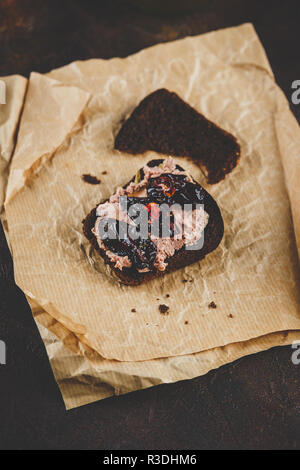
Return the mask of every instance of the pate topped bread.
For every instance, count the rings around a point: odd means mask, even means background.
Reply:
[[[137,173],[126,185],[117,189],[108,200],[101,203],[90,212],[83,222],[83,232],[94,247],[123,283],[130,285],[136,285],[148,280],[191,264],[201,259],[216,248],[222,239],[224,228],[221,214],[216,201],[187,172],[170,158],[164,159],[152,160],[142,168]],[[145,222],[143,234],[141,221]]]

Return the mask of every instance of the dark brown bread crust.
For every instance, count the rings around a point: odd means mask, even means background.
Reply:
[[[99,247],[96,237],[91,231],[95,224],[96,220],[96,210],[97,206],[91,211],[83,221],[83,233],[90,242],[92,246],[100,255],[104,260],[104,262],[110,266],[112,270],[121,280],[125,284],[133,286],[138,285],[146,281],[186,266],[202,259],[209,253],[216,249],[223,237],[224,229],[223,220],[218,206],[215,200],[202,188],[204,196],[204,209],[209,215],[208,223],[204,231],[204,242],[203,247],[199,250],[187,250],[183,248],[174,254],[174,256],[166,259],[168,266],[164,272],[156,270],[152,272],[142,273],[137,272],[134,267],[128,268],[123,268],[122,271],[115,267],[111,261],[107,256],[104,250]],[[148,166],[153,166],[158,165],[163,162],[163,159],[149,161]],[[178,169],[182,170],[182,167],[177,166]],[[123,187],[128,186],[132,180]]]
[[[180,98],[176,93],[163,89],[159,89],[145,97],[135,109],[131,115],[124,123],[115,139],[115,148],[127,153],[138,154],[150,150],[167,155],[191,157],[198,164],[206,176],[208,183],[216,183],[223,179],[237,165],[240,155],[240,147],[235,137],[208,120]]]

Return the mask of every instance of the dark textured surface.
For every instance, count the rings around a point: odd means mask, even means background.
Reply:
[[[7,365],[0,367],[0,448],[119,449],[169,449],[248,448],[252,449],[300,448],[300,390],[299,385],[300,367],[291,363],[291,347],[278,348],[242,359],[194,380],[154,388],[107,400],[66,412],[51,372],[45,351],[24,296],[13,282],[12,263],[3,233],[0,231],[0,338],[7,344]],[[33,70],[44,72],[79,58],[124,56],[155,43],[249,21],[253,22],[265,46],[278,83],[290,98],[292,81],[300,78],[300,66],[297,49],[299,42],[299,1],[270,1],[236,0],[210,1],[205,9],[189,14],[152,16],[127,5],[127,1],[65,1],[3,0],[0,4],[0,75],[19,73],[27,75]],[[300,105],[291,107],[300,120]]]

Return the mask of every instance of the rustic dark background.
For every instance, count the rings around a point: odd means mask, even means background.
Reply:
[[[7,364],[0,367],[0,449],[154,449],[276,449],[300,447],[300,367],[291,363],[291,347],[277,348],[242,359],[196,379],[158,387],[99,402],[66,412],[48,362],[44,347],[23,294],[14,283],[12,261],[1,229],[0,236],[0,337],[7,344]],[[206,1],[204,6],[196,8],[197,0],[173,1],[173,9],[167,8],[172,2],[160,2],[163,12],[153,8],[151,13],[142,6],[148,1],[34,0],[1,0],[0,5],[0,75],[18,73],[28,76],[31,71],[46,72],[76,59],[123,57],[150,45],[249,21],[253,22],[266,50],[278,82],[290,100],[292,80],[300,79],[299,44],[299,1],[217,0]],[[300,121],[300,105],[290,107]],[[186,12],[176,8],[180,3],[191,10]]]

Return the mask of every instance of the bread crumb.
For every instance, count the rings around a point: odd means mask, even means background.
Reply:
[[[190,323],[186,320],[184,323],[186,325]]]
[[[8,225],[7,220],[3,218],[2,223],[3,226],[6,231],[8,231]]]
[[[100,180],[95,176],[88,174],[83,174],[81,177],[84,182],[95,185],[101,183],[101,180]]]
[[[159,306],[159,310],[161,314],[166,315],[168,315],[169,306],[168,306],[164,304],[160,304]]]
[[[228,316],[229,318],[233,318],[235,317],[231,314],[229,314]]]
[[[137,309],[133,308],[132,307],[131,312],[135,313],[137,311],[135,310]]]
[[[211,301],[208,306],[210,308],[216,309],[217,307],[217,306],[214,301]]]

